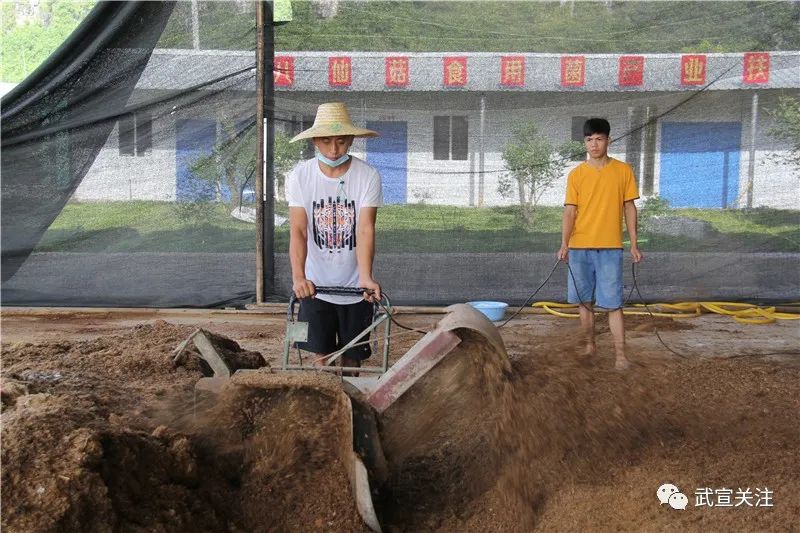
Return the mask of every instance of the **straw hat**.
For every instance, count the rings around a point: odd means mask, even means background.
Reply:
[[[378,136],[378,133],[370,130],[358,127],[352,124],[346,105],[344,103],[336,102],[334,103],[324,103],[318,106],[317,112],[314,123],[311,127],[292,138],[291,142],[309,138],[320,137],[343,136],[352,135],[356,137],[373,137]]]

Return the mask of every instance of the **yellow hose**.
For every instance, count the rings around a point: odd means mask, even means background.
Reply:
[[[624,315],[648,315],[671,318],[694,318],[706,312],[730,316],[739,323],[760,325],[773,323],[779,320],[800,320],[800,313],[777,312],[774,306],[763,307],[752,304],[733,302],[681,302],[677,303],[655,303],[647,306],[651,309],[656,309],[652,313],[647,310],[643,304],[634,304],[632,309],[623,310]],[[578,305],[543,301],[533,303],[531,307],[540,308],[555,316],[567,318],[579,318],[579,313],[561,311],[561,309],[577,309]]]
[[[555,310],[558,308],[566,308],[577,309],[577,305],[571,304],[566,304],[554,302],[533,302],[532,307],[542,308],[546,311],[551,314],[559,317],[570,318],[578,318],[580,314],[574,313],[566,313]]]

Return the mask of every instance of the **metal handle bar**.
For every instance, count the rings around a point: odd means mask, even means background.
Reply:
[[[360,295],[366,292],[371,292],[371,289],[360,288],[356,287],[338,287],[320,286],[316,286],[316,292],[321,294],[342,295]]]
[[[388,370],[390,330],[393,319],[391,315],[391,303],[386,293],[381,293],[381,302],[373,302],[373,319],[371,324],[363,331],[343,347],[335,352],[327,355],[329,364],[371,332],[376,330],[380,324],[385,324],[383,340],[383,355],[381,367],[360,367],[360,372],[384,373]],[[295,307],[299,301],[293,292],[290,297],[287,313],[287,333],[284,339],[283,369],[286,370],[291,368],[312,369],[302,365],[289,367],[289,351],[292,344],[289,334],[289,329],[295,322]],[[342,287],[316,287],[318,293],[361,296],[365,292],[371,292],[364,288]]]
[[[316,288],[316,293],[325,294],[351,296],[359,296],[366,292],[372,292],[371,290],[363,288],[353,287],[340,287],[318,286]],[[294,320],[295,311],[295,307],[299,300],[293,292],[290,297],[287,313],[287,320],[290,322]],[[382,293],[381,300],[384,308],[391,309],[391,305],[390,301],[386,295]],[[375,303],[377,313],[379,304]]]

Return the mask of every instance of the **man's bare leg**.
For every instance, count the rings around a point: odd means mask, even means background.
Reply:
[[[597,350],[596,349],[594,325],[594,314],[592,306],[590,303],[579,304],[579,312],[582,331],[586,347],[583,355],[592,356],[596,355]]]
[[[624,325],[624,319],[622,309],[619,309],[609,312],[608,320],[614,343],[615,355],[615,368],[618,370],[624,370],[630,367],[630,362],[626,356],[625,336]]]

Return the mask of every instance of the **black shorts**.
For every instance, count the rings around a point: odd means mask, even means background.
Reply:
[[[337,351],[343,347],[371,324],[373,320],[374,304],[366,301],[345,305],[334,304],[317,298],[305,298],[300,301],[300,308],[298,314],[298,321],[308,322],[308,342],[297,342],[296,346],[302,350],[320,354],[327,354]],[[368,358],[371,354],[370,344],[365,344],[351,348],[344,353],[347,357],[361,361]],[[366,335],[359,342],[368,340],[370,335]]]

